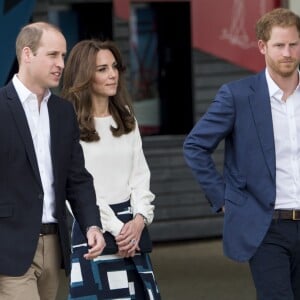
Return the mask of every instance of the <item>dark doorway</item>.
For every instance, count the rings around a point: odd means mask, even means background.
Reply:
[[[160,127],[160,134],[184,134],[188,132],[193,124],[192,100],[191,56],[190,2],[178,3],[174,2],[170,3],[158,3],[151,3],[155,12],[157,25],[158,52],[159,62],[158,86],[160,98],[160,108],[161,114]]]
[[[112,16],[113,10],[112,3],[79,3],[72,5],[72,11],[76,12],[77,16],[78,24],[78,36],[79,40],[86,39],[94,38],[105,39],[113,39],[112,22]]]

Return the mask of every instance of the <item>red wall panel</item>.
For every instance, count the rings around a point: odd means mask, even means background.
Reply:
[[[264,66],[264,57],[258,52],[257,43],[255,35],[255,24],[261,15],[270,10],[278,6],[279,1],[274,0],[196,0],[191,0],[192,28],[192,37],[193,47],[197,48],[229,61],[253,71],[260,71]]]

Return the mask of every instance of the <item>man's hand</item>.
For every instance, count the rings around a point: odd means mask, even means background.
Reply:
[[[91,226],[93,227],[89,228],[86,234],[86,235],[88,242],[88,246],[90,246],[90,248],[86,254],[84,256],[85,259],[90,260],[95,258],[101,254],[106,245],[103,235],[99,228]]]

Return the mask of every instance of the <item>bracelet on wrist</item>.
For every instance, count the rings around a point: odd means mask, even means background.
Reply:
[[[148,225],[148,223],[147,219],[143,214],[139,213],[136,214],[140,215],[143,219],[143,221],[145,225]]]
[[[103,231],[99,226],[93,225],[91,226],[90,226],[86,228],[86,232],[87,232],[91,229],[95,229],[102,233],[103,233]]]

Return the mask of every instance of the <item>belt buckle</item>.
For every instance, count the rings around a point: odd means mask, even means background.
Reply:
[[[296,217],[296,210],[293,210],[292,213],[292,220],[300,220],[300,217]]]

